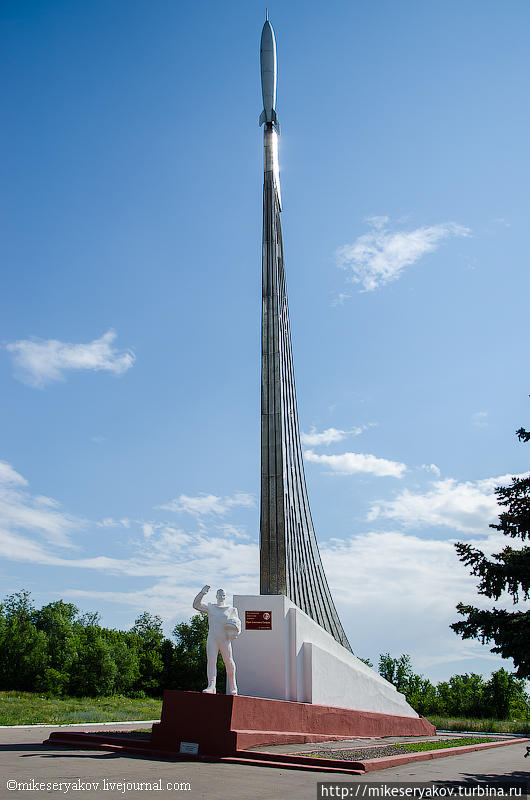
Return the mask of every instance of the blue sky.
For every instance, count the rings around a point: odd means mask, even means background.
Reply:
[[[230,594],[258,592],[262,137],[259,42],[265,7],[256,2],[33,2],[16,1],[0,7],[4,91],[0,364],[2,434],[0,456],[0,591],[4,595],[27,587],[39,605],[59,597],[100,613],[105,625],[128,628],[143,609],[162,615],[167,630],[192,615],[191,600],[202,584],[223,585]],[[493,487],[528,469],[528,449],[515,440],[514,430],[528,423],[528,142],[529,6],[522,2],[328,2],[294,1],[268,7],[277,38],[283,227],[299,409],[311,506],[324,562],[337,606],[355,653],[375,660],[380,652],[411,653],[415,668],[435,680],[471,670],[488,674],[502,662],[477,643],[463,642],[448,629],[458,600],[475,602],[475,583],[455,557],[453,540],[473,541],[493,553],[502,546],[487,525],[497,519]]]

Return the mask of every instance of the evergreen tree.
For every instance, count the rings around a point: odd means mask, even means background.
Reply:
[[[530,611],[510,611],[493,607],[490,611],[459,603],[456,610],[466,619],[452,624],[451,628],[464,639],[477,638],[483,643],[493,641],[495,646],[490,649],[505,658],[512,658],[516,667],[516,675],[520,678],[530,678]],[[460,560],[470,568],[472,574],[479,577],[478,593],[497,601],[505,590],[511,595],[515,605],[520,599],[527,600],[530,594],[530,549],[528,545],[515,549],[509,545],[489,558],[480,550],[464,542],[455,545]],[[499,523],[489,525],[512,539],[518,538],[523,542],[530,538],[530,477],[522,478],[514,477],[511,484],[506,487],[498,487],[495,491],[499,504],[506,509],[499,515]],[[520,441],[530,442],[530,433],[522,428],[516,432]]]

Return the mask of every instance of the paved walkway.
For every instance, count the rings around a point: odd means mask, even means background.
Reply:
[[[192,762],[176,763],[107,752],[44,746],[40,743],[49,736],[51,728],[33,728],[0,729],[0,800],[74,797],[78,800],[105,800],[109,798],[175,798],[184,797],[209,800],[317,800],[317,782],[328,781],[334,786],[345,788],[344,784],[361,782],[378,783],[392,781],[420,782],[435,781],[468,781],[477,778],[530,780],[530,759],[523,758],[527,745],[523,743],[484,751],[410,764],[358,777],[260,767]],[[112,788],[112,782],[152,782],[161,781],[163,791],[125,790],[119,786]],[[43,785],[41,789],[8,789],[8,781],[40,784],[63,784],[62,788]],[[73,730],[101,729],[101,725],[68,726]],[[85,788],[77,791],[71,784],[84,781]],[[89,784],[99,783],[98,787],[87,788]]]

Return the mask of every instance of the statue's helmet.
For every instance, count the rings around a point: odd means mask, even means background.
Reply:
[[[240,633],[241,629],[240,625],[238,625],[236,621],[232,620],[228,620],[225,624],[224,629],[228,639],[231,640],[235,639]]]

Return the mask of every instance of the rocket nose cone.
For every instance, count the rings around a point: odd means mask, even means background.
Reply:
[[[261,50],[270,50],[275,49],[275,40],[273,28],[268,20],[266,20],[263,26],[261,37]]]
[[[267,122],[272,122],[275,117],[276,91],[277,72],[276,51],[276,46],[273,27],[267,18],[262,28],[260,55],[262,93],[264,113],[264,117]]]

